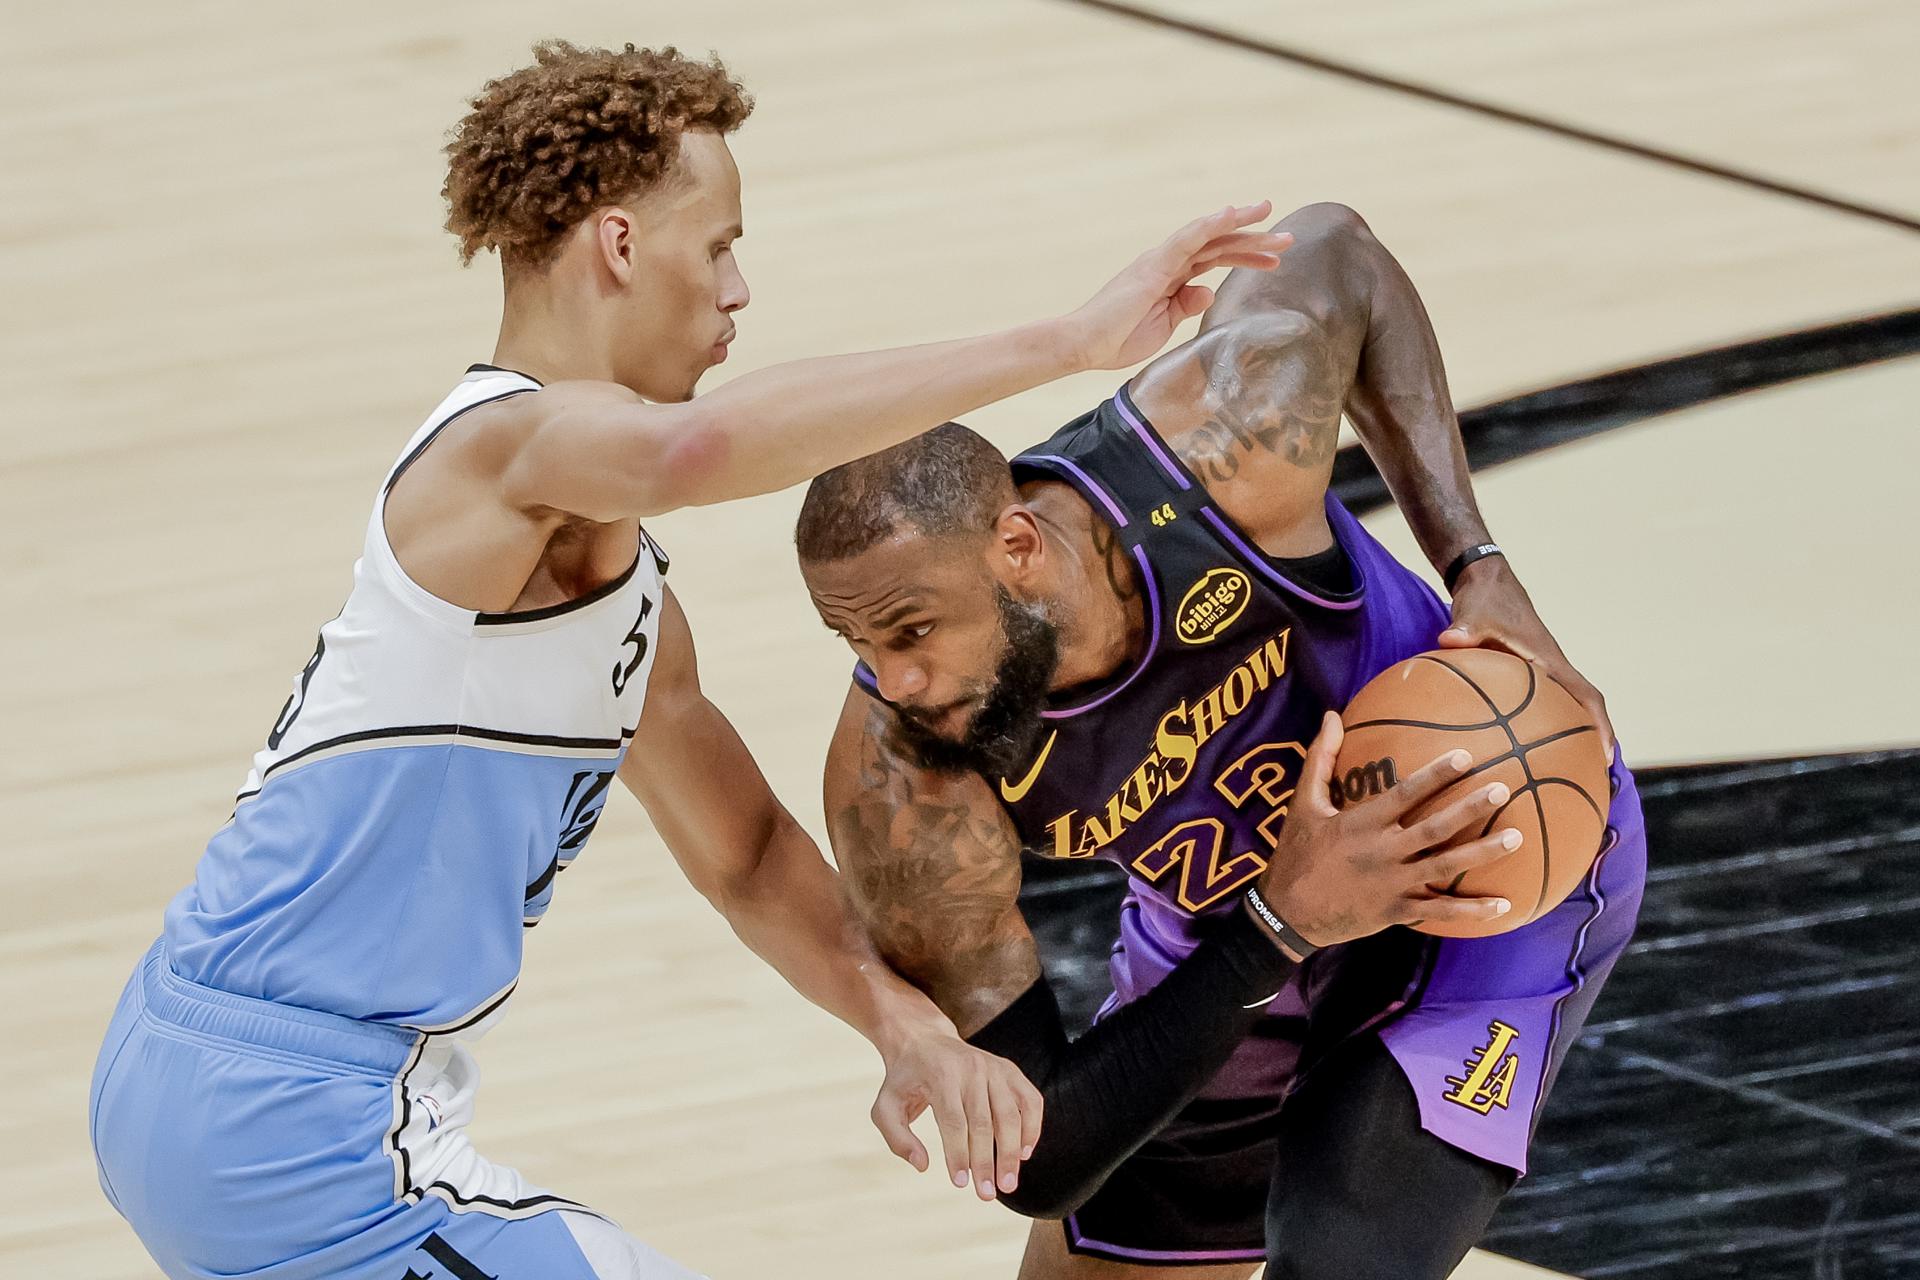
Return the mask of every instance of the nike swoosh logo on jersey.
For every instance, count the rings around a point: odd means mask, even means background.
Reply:
[[[1057,736],[1057,730],[1051,733],[1025,777],[1016,784],[1010,784],[1004,778],[999,781],[999,789],[1004,801],[1009,804],[1016,804],[1027,795],[1044,767]]]

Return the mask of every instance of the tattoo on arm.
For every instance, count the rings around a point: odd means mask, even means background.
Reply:
[[[1139,587],[1115,528],[1097,515],[1090,512],[1092,545],[1103,566],[1107,580],[1116,598],[1124,603],[1132,600],[1139,592]]]
[[[1297,314],[1288,319],[1271,319],[1240,333],[1222,333],[1226,346],[1210,369],[1207,421],[1176,441],[1176,452],[1202,480],[1216,483],[1231,480],[1250,457],[1262,453],[1275,455],[1303,470],[1327,466],[1337,446],[1342,403],[1353,374],[1352,359],[1340,359],[1345,344]]]
[[[1021,877],[1018,843],[1009,819],[978,778],[928,774],[899,757],[889,746],[890,714],[876,705],[864,719],[853,777],[834,778],[836,762],[829,760],[829,826],[834,847],[857,907],[882,955],[904,976],[922,988],[966,1035],[985,1025],[1039,977],[1038,954],[1016,901]]]

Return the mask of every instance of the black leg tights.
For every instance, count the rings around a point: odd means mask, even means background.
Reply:
[[[1445,1280],[1484,1231],[1498,1203],[1516,1179],[1514,1172],[1451,1147],[1421,1129],[1416,1101],[1403,1074],[1375,1035],[1361,1034],[1330,1054],[1288,1101],[1282,1113],[1278,1158],[1267,1207],[1268,1280]]]

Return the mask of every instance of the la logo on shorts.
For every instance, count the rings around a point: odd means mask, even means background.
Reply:
[[[1465,1078],[1447,1077],[1446,1083],[1455,1087],[1442,1096],[1446,1099],[1485,1116],[1496,1106],[1504,1109],[1508,1106],[1512,1087],[1518,1068],[1518,1053],[1507,1053],[1508,1048],[1518,1037],[1518,1029],[1496,1020],[1489,1024],[1488,1044],[1474,1049],[1463,1064],[1466,1069]]]

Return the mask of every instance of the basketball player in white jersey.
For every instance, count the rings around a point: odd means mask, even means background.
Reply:
[[[872,959],[817,848],[776,800],[728,721],[701,694],[687,622],[663,581],[668,561],[640,521],[668,510],[778,489],[988,403],[1079,369],[1123,367],[1153,354],[1212,294],[1189,281],[1212,266],[1273,267],[1286,237],[1240,230],[1268,208],[1227,209],[1175,233],[1071,315],[980,338],[777,366],[693,400],[695,384],[724,354],[748,295],[731,247],[741,233],[738,177],[724,140],[751,108],[724,68],[663,51],[594,51],[552,43],[526,68],[486,86],[450,143],[449,224],[467,257],[491,247],[503,258],[507,306],[492,362],[469,369],[406,445],[377,494],[345,607],[324,627],[236,802],[126,987],[94,1072],[91,1126],[103,1189],[169,1276],[383,1280],[680,1276],[687,1273],[589,1211],[483,1158],[466,1139],[476,1075],[467,1040],[494,1021],[518,979],[524,930],[539,922],[618,776],[639,796],[683,869],[744,940],[804,994],[869,1037],[888,1068],[874,1118],[896,1152],[923,1169],[928,1156],[906,1125],[933,1107],[955,1181],[991,1198],[1039,1135],[1038,1096],[1011,1064],[968,1047],[926,999]]]

